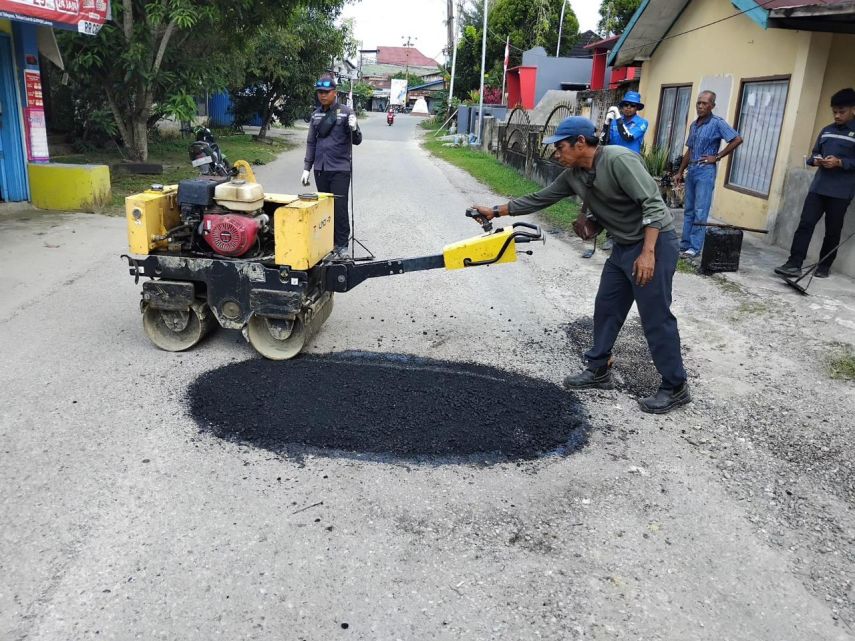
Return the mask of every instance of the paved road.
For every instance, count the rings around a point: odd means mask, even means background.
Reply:
[[[751,640],[851,639],[851,631],[838,617],[840,593],[825,595],[817,583],[832,571],[853,576],[844,550],[824,556],[830,565],[795,564],[800,551],[773,544],[761,516],[770,510],[762,485],[739,493],[725,479],[738,475],[748,443],[733,437],[729,456],[739,462],[722,477],[723,455],[697,446],[717,428],[698,413],[656,418],[639,415],[633,399],[617,391],[583,397],[593,428],[588,446],[573,455],[491,464],[393,461],[319,452],[291,458],[201,432],[188,414],[184,393],[199,374],[256,356],[238,333],[221,331],[187,354],[155,351],[141,332],[137,288],[118,258],[126,246],[122,219],[47,215],[41,220],[2,219],[5,250],[0,260],[0,349],[0,640],[119,639],[574,639]],[[581,364],[563,328],[590,316],[598,263],[579,260],[579,246],[556,237],[517,264],[452,273],[428,272],[371,281],[336,299],[336,308],[309,352],[375,351],[494,365],[554,383]],[[390,129],[379,114],[364,121],[365,141],[355,154],[356,234],[378,257],[423,255],[479,230],[462,216],[467,204],[496,200],[474,180],[422,153],[416,140],[416,117],[400,116]],[[706,284],[699,305],[679,304],[699,392],[726,406],[741,355],[727,340],[727,324],[702,317],[702,308],[732,309],[723,294]],[[302,151],[298,148],[257,172],[269,191],[299,191]],[[815,492],[816,503],[852,537],[852,508],[833,494]],[[505,391],[481,385],[472,395],[488,399]],[[771,457],[757,448],[747,460],[757,467]],[[680,275],[677,289],[701,286]]]

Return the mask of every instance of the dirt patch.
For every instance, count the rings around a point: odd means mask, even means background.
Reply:
[[[306,356],[285,363],[256,359],[230,365],[201,375],[189,388],[189,411],[201,428],[222,437],[296,455],[308,448],[330,455],[386,458],[436,462],[476,461],[483,463],[532,459],[550,453],[568,454],[585,445],[588,431],[587,413],[577,397],[547,382],[484,366],[443,362],[402,355],[347,353],[324,357]]]
[[[613,370],[617,389],[638,398],[646,397],[656,392],[659,386],[661,378],[652,361],[648,346],[639,319],[631,319],[626,322],[618,336],[613,351],[615,362]],[[580,356],[590,349],[593,344],[593,317],[579,318],[563,327],[571,344],[579,351]]]

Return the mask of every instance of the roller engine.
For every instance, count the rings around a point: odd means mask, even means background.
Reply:
[[[273,255],[273,237],[269,214],[265,213],[263,188],[258,184],[241,178],[203,175],[197,178],[182,180],[178,186],[177,196],[181,225],[169,232],[169,242],[175,244],[174,249],[199,255],[215,254],[229,257],[256,258]]]

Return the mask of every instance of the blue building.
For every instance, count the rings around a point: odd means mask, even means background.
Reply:
[[[67,5],[62,10],[6,0],[0,0],[0,202],[26,201],[31,199],[27,164],[49,162],[49,157],[39,53],[61,66],[61,60],[52,28],[70,29],[83,34],[95,35],[110,14],[108,0],[95,0],[71,14]]]

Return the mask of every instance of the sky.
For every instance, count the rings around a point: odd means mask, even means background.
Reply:
[[[354,18],[354,27],[357,40],[362,41],[362,49],[373,49],[379,46],[401,46],[408,36],[413,40],[414,46],[426,56],[442,61],[442,51],[446,43],[446,0],[362,0],[352,1],[343,10],[343,18]],[[595,30],[599,17],[600,0],[570,0],[570,4],[579,20],[581,32],[590,29]]]

